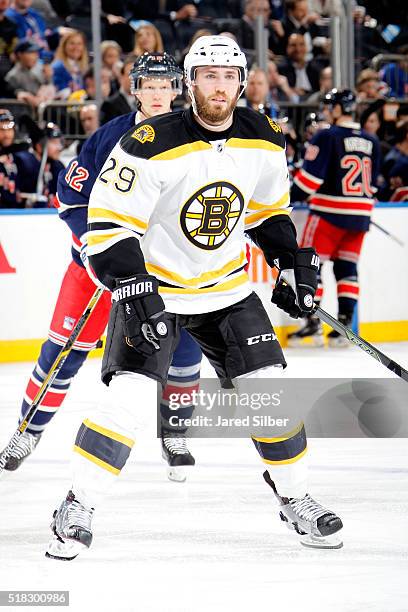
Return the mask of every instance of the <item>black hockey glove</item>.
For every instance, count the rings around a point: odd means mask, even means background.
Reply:
[[[285,260],[277,263],[281,269],[274,289],[272,295],[272,302],[289,314],[292,318],[296,318],[304,316],[313,310],[314,302],[314,298],[318,284],[318,276],[320,261],[318,256],[313,248],[301,248],[293,255],[285,256]]]
[[[155,277],[147,274],[138,274],[132,277],[124,279],[116,279],[116,288],[112,294],[112,300],[118,304],[126,342],[136,350],[145,356],[150,356],[160,349],[160,341],[168,336],[167,326],[164,317],[164,303],[158,292],[159,283]]]

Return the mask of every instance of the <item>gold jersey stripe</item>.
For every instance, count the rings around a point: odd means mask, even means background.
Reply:
[[[120,470],[99,459],[76,445],[74,445],[73,450],[85,458],[94,463],[100,467],[110,472],[115,475],[120,475]]]
[[[171,287],[159,287],[159,294],[176,294],[183,295],[211,293],[222,292],[230,290],[236,287],[249,281],[247,273],[244,272],[235,278],[225,282],[222,282],[212,287],[199,289],[190,289]]]
[[[246,226],[253,223],[261,220],[263,221],[271,217],[279,215],[290,215],[290,210],[283,209],[281,210],[266,210],[246,215],[245,220],[245,224]]]
[[[274,460],[262,459],[263,462],[270,465],[277,465],[290,464],[294,463],[298,461],[305,455],[307,451],[307,446],[303,451],[294,457],[289,459],[283,460]]]
[[[145,222],[138,218],[123,214],[115,212],[111,210],[100,208],[89,207],[88,214],[88,219],[92,220],[96,218],[105,220],[123,222],[141,229],[146,230],[148,226]]]
[[[83,422],[84,425],[90,429],[123,444],[131,448],[134,446],[135,441],[118,433],[103,427],[94,423],[88,419],[85,419]]]
[[[204,141],[197,141],[193,143],[188,143],[163,152],[151,157],[150,160],[173,160],[192,153],[207,150],[212,150],[212,146]]]
[[[122,230],[112,233],[106,234],[108,233],[100,234],[94,234],[90,231],[87,235],[87,243],[89,247],[95,246],[102,243],[107,242],[113,238],[120,236],[122,233],[125,237],[129,235],[129,230],[123,228]]]
[[[244,251],[241,251],[240,256],[219,269],[209,272],[203,273],[197,277],[186,278],[174,272],[152,263],[146,262],[146,268],[148,272],[154,275],[157,274],[176,284],[185,285],[189,288],[192,287],[196,287],[200,284],[209,281],[216,281],[218,278],[223,277],[243,265],[246,259],[246,255]]]
[[[290,203],[289,197],[289,193],[287,192],[277,201],[270,204],[257,202],[251,199],[249,202],[247,209],[255,211],[259,210],[272,209],[282,208]]]
[[[290,439],[296,435],[301,431],[304,426],[304,424],[302,421],[299,426],[298,426],[293,430],[289,432],[284,436],[280,437],[265,438],[261,437],[251,436],[253,440],[260,442],[267,443],[275,443],[283,441]]]
[[[281,152],[285,150],[280,146],[263,139],[248,139],[234,138],[230,138],[226,143],[226,147],[242,148],[247,149],[261,149],[269,151]]]

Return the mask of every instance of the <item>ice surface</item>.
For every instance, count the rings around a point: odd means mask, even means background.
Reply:
[[[282,608],[291,612],[406,612],[408,608],[407,564],[408,560],[408,441],[404,439],[309,440],[310,494],[342,516],[344,549],[323,551],[304,549],[279,520],[272,494],[262,479],[263,468],[250,440],[194,440],[189,443],[197,461],[186,484],[168,482],[160,455],[159,440],[146,438],[138,441],[128,463],[105,505],[97,510],[94,523],[95,541],[88,552],[69,564],[44,559],[52,511],[69,487],[69,459],[74,437],[81,420],[96,402],[100,362],[90,359],[81,370],[62,409],[47,430],[33,457],[16,473],[5,473],[0,484],[0,590],[70,590],[70,610],[81,611],[200,612],[277,610]],[[354,347],[348,350],[293,349],[286,352],[292,376],[382,377],[388,371]],[[5,445],[14,430],[21,396],[33,364],[0,365],[0,444]],[[407,368],[408,364],[408,344],[381,345],[381,349]],[[205,363],[203,374],[213,375]]]

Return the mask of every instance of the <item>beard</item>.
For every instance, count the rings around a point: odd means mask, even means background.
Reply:
[[[231,99],[223,92],[217,92],[209,97],[205,97],[198,89],[194,92],[198,116],[205,122],[209,124],[221,124],[227,120],[232,113],[236,105],[239,96],[239,92]],[[227,106],[211,103],[211,99],[218,93],[227,99]]]

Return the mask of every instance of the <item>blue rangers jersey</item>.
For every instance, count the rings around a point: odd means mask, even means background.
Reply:
[[[291,201],[304,201],[308,198],[310,210],[336,226],[356,231],[367,231],[370,223],[370,218],[374,203],[375,185],[380,163],[380,149],[376,139],[360,129],[358,124],[346,122],[319,131],[313,138],[307,148],[303,166],[295,175]]]
[[[78,157],[74,158],[67,167],[65,172],[61,172],[58,178],[56,205],[59,215],[69,226],[73,234],[72,255],[77,264],[82,265],[80,258],[81,238],[87,231],[87,218],[89,198],[94,184],[109,154],[119,140],[130,128],[134,127],[137,121],[137,113],[133,112],[118,117],[107,123],[97,130],[85,143]]]

